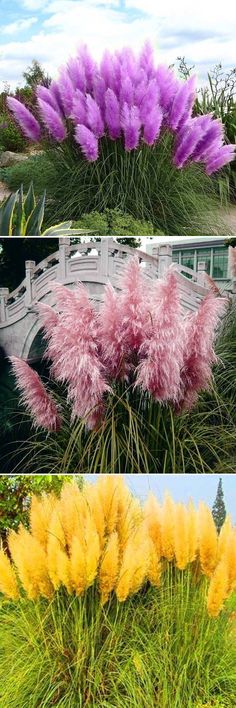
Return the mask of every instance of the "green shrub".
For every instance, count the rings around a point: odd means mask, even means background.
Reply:
[[[4,151],[22,152],[26,149],[27,142],[23,135],[21,131],[7,113],[5,114],[1,113],[0,116],[0,141],[1,149]]]
[[[76,228],[79,228],[91,231],[91,235],[96,236],[131,236],[154,235],[153,227],[151,223],[135,219],[129,214],[123,214],[117,209],[110,210],[106,209],[102,214],[97,211],[86,214],[83,215],[80,220],[75,223]]]

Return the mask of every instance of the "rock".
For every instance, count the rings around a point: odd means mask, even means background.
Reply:
[[[16,153],[9,151],[5,151],[0,154],[0,168],[4,168],[9,167],[19,162],[20,162],[24,161],[28,159],[28,155],[21,153]]]
[[[7,187],[4,183],[0,181],[0,203],[6,199],[10,194],[11,193]]]

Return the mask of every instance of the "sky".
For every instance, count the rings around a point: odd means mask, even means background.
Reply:
[[[127,474],[123,477],[133,493],[144,501],[151,490],[161,502],[166,491],[168,491],[176,502],[181,502],[185,503],[192,499],[196,505],[203,500],[211,509],[214,502],[220,477],[217,475],[206,474],[196,475],[189,475],[167,474],[163,475],[157,474],[147,475],[143,474],[131,475]],[[231,515],[233,523],[236,523],[236,475],[225,474],[222,478],[224,497],[227,513]],[[84,475],[85,479],[90,482],[96,482],[96,475]]]
[[[232,0],[228,0],[225,12],[222,3],[212,0],[199,0],[193,4],[190,0],[166,0],[162,2],[155,0],[10,0],[0,0],[0,91],[4,82],[8,82],[12,88],[22,85],[22,73],[34,58],[39,60],[50,75],[56,77],[58,68],[73,54],[81,43],[86,43],[96,58],[100,57],[105,48],[113,49],[129,45],[135,50],[140,49],[147,38],[152,41],[158,61],[170,64],[174,63],[178,56],[185,57],[189,65],[195,65],[199,85],[206,81],[207,71],[220,61],[226,70],[235,65],[236,3]]]

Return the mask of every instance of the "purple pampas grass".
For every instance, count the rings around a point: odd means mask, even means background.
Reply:
[[[50,134],[56,141],[61,142],[66,138],[67,133],[62,119],[58,113],[54,108],[44,101],[38,97],[38,103],[42,119]]]
[[[33,141],[38,141],[41,135],[41,131],[39,123],[29,110],[18,100],[12,97],[7,97],[7,103],[8,107],[13,113],[15,118],[19,124],[24,135]]]
[[[77,89],[73,100],[73,104],[71,114],[71,118],[78,124],[86,124],[86,99],[85,97],[81,91]]]
[[[120,137],[121,133],[120,112],[120,105],[118,100],[113,90],[108,88],[105,95],[105,106],[106,104],[105,115],[106,123],[108,128],[109,136],[114,140]]]
[[[169,125],[172,130],[177,130],[182,120],[186,123],[187,118],[191,111],[193,102],[195,95],[195,87],[196,81],[195,77],[192,77],[182,84],[175,95],[169,114],[168,121]]]
[[[211,157],[209,155],[206,165],[206,171],[209,176],[214,172],[220,169],[227,164],[232,161],[235,157],[235,153],[236,145],[225,145],[219,148]]]
[[[93,98],[88,94],[86,102],[87,116],[87,122],[89,127],[97,138],[101,138],[104,134],[104,123],[102,119],[101,112],[99,106]]]
[[[130,107],[125,103],[122,110],[121,119],[121,123],[124,134],[125,140],[125,150],[129,151],[134,149],[138,146],[141,124],[138,107],[134,106]]]
[[[76,125],[75,136],[76,141],[80,146],[83,153],[87,160],[91,162],[95,161],[98,157],[98,140],[92,131],[88,129],[85,125]]]
[[[59,81],[58,82],[58,86],[60,94],[61,99],[66,117],[70,117],[72,111],[74,95],[74,90],[72,82],[67,71],[63,70],[60,75]]]
[[[163,115],[160,107],[156,106],[149,114],[146,118],[144,124],[144,129],[143,138],[145,143],[152,146],[159,136],[163,118]]]

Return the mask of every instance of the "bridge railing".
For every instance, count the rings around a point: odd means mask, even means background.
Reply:
[[[37,266],[34,261],[25,261],[25,277],[19,286],[10,293],[7,288],[0,288],[0,328],[22,319],[33,304],[51,292],[51,285],[54,280],[69,285],[80,281],[91,284],[91,288],[106,283],[109,277],[114,286],[118,286],[120,275],[124,266],[124,260],[129,256],[134,255],[133,248],[117,242],[111,238],[104,238],[97,242],[90,241],[74,245],[68,238],[59,238],[59,250],[43,259]],[[206,279],[206,270],[205,263],[199,263],[197,272],[186,267],[175,264],[177,272],[184,306],[195,309],[198,301],[205,295],[209,288]],[[172,262],[172,247],[167,245],[161,245],[155,248],[155,255],[150,255],[139,249],[135,249],[136,254],[145,271],[146,276],[150,278],[162,277],[165,271]]]

